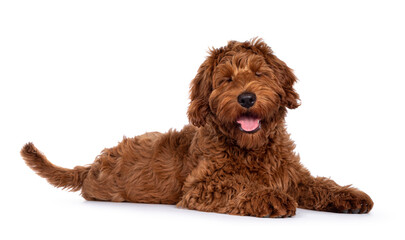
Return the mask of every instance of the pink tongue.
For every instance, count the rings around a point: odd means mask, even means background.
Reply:
[[[243,130],[248,132],[257,129],[259,127],[259,123],[260,119],[251,117],[241,116],[237,121],[240,125]]]

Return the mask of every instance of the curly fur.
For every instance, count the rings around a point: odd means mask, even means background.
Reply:
[[[196,76],[191,83],[190,96],[191,101],[187,114],[192,125],[185,126],[181,131],[171,130],[166,133],[153,132],[131,138],[125,138],[116,147],[104,149],[92,165],[70,169],[58,167],[49,162],[43,154],[38,151],[32,143],[27,144],[21,149],[21,154],[28,166],[55,186],[66,188],[76,191],[81,189],[82,196],[88,200],[101,200],[105,201],[176,204],[180,207],[212,212],[263,217],[285,217],[294,215],[297,207],[316,210],[349,213],[367,213],[373,208],[373,202],[367,194],[349,186],[340,186],[330,179],[311,176],[309,171],[300,164],[299,158],[294,152],[295,145],[287,133],[284,119],[288,108],[293,110],[299,106],[299,96],[293,88],[296,78],[290,68],[273,54],[272,50],[260,38],[243,42],[230,41],[227,46],[210,50],[209,55],[200,67]],[[235,120],[243,114],[253,115],[260,119],[261,128],[257,132],[247,133],[240,130]],[[250,109],[243,108],[237,101],[238,95],[244,92],[252,92],[258,97],[255,103]]]

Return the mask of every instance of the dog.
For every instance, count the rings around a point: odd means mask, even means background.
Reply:
[[[32,143],[28,143],[21,149],[21,154],[27,165],[54,186],[81,192],[83,199],[119,202],[174,204],[181,208],[237,215],[261,217],[290,217],[295,215],[297,207],[307,209],[343,213],[367,213],[373,208],[373,202],[367,194],[351,186],[340,186],[329,178],[313,177],[310,173],[300,162],[299,156],[294,152],[295,145],[286,130],[285,117],[288,109],[294,109],[300,106],[299,96],[293,87],[297,79],[290,68],[282,61],[274,55],[272,49],[260,38],[244,42],[230,41],[223,47],[210,49],[209,55],[199,68],[197,73],[190,86],[190,102],[187,114],[191,124],[187,125],[180,131],[170,130],[166,133],[151,132],[132,138],[124,138],[116,147],[104,149],[91,165],[77,167],[70,169],[54,166]]]

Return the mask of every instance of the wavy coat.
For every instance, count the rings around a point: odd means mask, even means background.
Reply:
[[[300,106],[299,96],[293,87],[296,79],[291,69],[273,54],[272,50],[260,38],[244,42],[230,41],[226,46],[210,50],[209,55],[199,68],[196,77],[191,81],[190,96],[190,104],[187,113],[191,124],[184,127],[181,131],[171,130],[166,133],[153,132],[131,138],[125,138],[116,147],[104,149],[91,165],[70,169],[62,168],[54,165],[30,142],[21,149],[21,154],[28,166],[52,185],[76,191],[80,190],[84,199],[106,201],[175,204],[179,207],[204,211],[260,217],[287,217],[295,215],[297,207],[316,210],[346,213],[367,213],[373,208],[373,201],[366,193],[348,186],[340,186],[330,179],[311,176],[310,172],[301,165],[298,155],[294,151],[295,146],[286,130],[285,117],[288,109],[294,109]],[[242,106],[238,98],[243,93],[255,94],[255,104],[248,108]],[[241,128],[240,119],[248,119],[258,121],[257,129],[253,132],[246,132]]]

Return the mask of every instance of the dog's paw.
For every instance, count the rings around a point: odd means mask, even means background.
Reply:
[[[280,218],[291,217],[295,215],[297,206],[298,205],[296,201],[291,197],[285,194],[281,193],[273,192],[270,196],[269,209],[270,211],[268,217],[273,218]]]
[[[234,213],[238,215],[243,215],[259,217],[281,218],[286,217],[290,217],[295,215],[296,209],[298,204],[293,198],[286,194],[268,189],[263,190],[255,192],[244,192],[239,195],[239,200],[237,203],[238,208],[236,208],[237,212]]]
[[[373,202],[369,196],[365,193],[356,189],[350,188],[338,193],[334,198],[332,203],[328,205],[328,210],[335,212],[343,213],[347,213],[358,214],[367,213],[371,210],[373,206]]]

